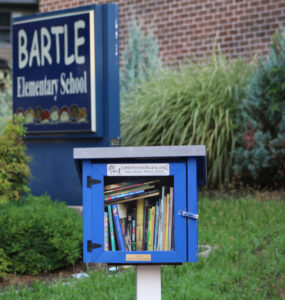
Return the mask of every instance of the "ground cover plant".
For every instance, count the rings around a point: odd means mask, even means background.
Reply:
[[[194,63],[177,71],[164,69],[148,80],[144,81],[134,92],[129,95],[132,101],[121,103],[121,132],[123,145],[128,146],[179,145],[194,145],[203,144],[207,146],[208,186],[230,182],[234,147],[236,142],[236,125],[234,121],[237,110],[237,100],[243,95],[247,80],[252,70],[252,65],[239,60],[229,62],[221,53],[217,54],[214,50],[212,57],[202,63]]]
[[[285,279],[285,263],[284,259],[285,247],[285,200],[263,200],[252,198],[243,198],[227,200],[203,198],[199,204],[199,244],[212,246],[212,250],[208,257],[199,257],[198,263],[181,265],[176,267],[172,266],[162,266],[162,299],[280,299],[285,297],[284,283]],[[135,269],[131,268],[123,271],[112,273],[105,270],[92,271],[89,278],[65,282],[59,281],[52,284],[36,283],[29,287],[10,288],[1,291],[0,297],[5,300],[32,299],[135,299]]]

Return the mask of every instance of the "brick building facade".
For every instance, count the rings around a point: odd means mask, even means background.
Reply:
[[[166,0],[125,0],[109,1],[103,0],[39,0],[39,11],[44,12],[92,4],[98,4],[114,2],[120,4],[120,52],[124,50],[128,37],[128,25],[133,15],[139,19],[147,26],[151,26],[158,40],[161,58],[168,65],[174,65],[180,62],[199,58],[210,53],[216,36],[223,51],[230,57],[240,56],[246,58],[251,56],[257,52],[263,55],[267,53],[273,35],[280,26],[285,26],[285,0],[279,0]]]

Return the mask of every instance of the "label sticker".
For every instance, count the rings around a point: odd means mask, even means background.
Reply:
[[[154,163],[152,164],[107,164],[107,176],[169,176],[170,172],[169,164],[167,163]]]
[[[151,254],[126,254],[126,261],[151,261]]]

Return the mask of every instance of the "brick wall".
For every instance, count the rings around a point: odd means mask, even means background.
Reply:
[[[216,36],[219,43],[222,49],[229,57],[233,58],[239,56],[247,58],[258,52],[262,55],[265,55],[272,40],[272,36],[280,26],[285,26],[285,0],[279,0],[175,0],[120,0],[116,1],[90,0],[40,0],[39,7],[40,11],[43,12],[91,4],[98,4],[114,2],[120,4],[120,48],[121,54],[124,49],[128,36],[128,25],[133,14],[146,25],[152,27],[159,43],[161,59],[168,65],[172,65],[192,59],[198,59],[211,53],[212,46]]]

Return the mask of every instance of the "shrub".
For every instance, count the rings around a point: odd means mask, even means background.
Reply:
[[[11,73],[8,69],[4,71],[0,70],[0,134],[3,130],[3,129],[8,121],[11,120],[12,116],[12,82]]]
[[[0,206],[0,244],[9,260],[10,263],[8,267],[9,272],[21,274],[28,274],[35,275],[41,272],[54,270],[74,263],[81,257],[82,245],[82,223],[81,218],[76,211],[68,208],[64,202],[52,202],[48,196],[36,197],[32,196],[28,196],[24,201],[16,203],[8,203]]]
[[[120,84],[121,96],[122,101],[126,100],[130,100],[128,96],[128,92],[135,89],[140,83],[149,77],[149,75],[157,71],[157,70],[161,65],[161,61],[159,57],[159,51],[158,44],[154,36],[153,32],[147,29],[145,35],[142,29],[142,24],[137,22],[133,17],[129,29],[129,37],[128,46],[123,53],[122,66],[121,80]]]
[[[1,247],[0,249],[0,281],[7,275],[9,262],[8,258],[5,253],[3,249]]]
[[[240,106],[239,135],[237,148],[235,154],[235,174],[245,182],[262,186],[271,186],[277,187],[285,185],[285,30],[276,36],[269,58],[265,62],[261,62],[259,67],[254,73],[250,79],[247,87],[245,100],[241,102]]]
[[[28,165],[29,159],[25,152],[25,147],[22,138],[25,133],[25,129],[18,120],[15,124],[10,121],[6,126],[0,139],[0,205],[6,202],[11,201],[16,201],[20,199],[24,193],[28,192],[29,190],[27,186],[30,173]]]
[[[138,146],[155,145],[192,145],[205,144],[207,148],[208,182],[211,185],[227,183],[230,179],[232,164],[232,153],[235,143],[235,125],[233,121],[237,107],[236,98],[243,94],[246,81],[251,70],[251,64],[247,64],[239,60],[228,62],[222,54],[217,54],[213,53],[212,58],[202,64],[192,64],[177,71],[165,70],[144,83],[130,96],[135,100],[129,103],[122,103],[121,110],[121,121],[122,141],[124,145]]]

